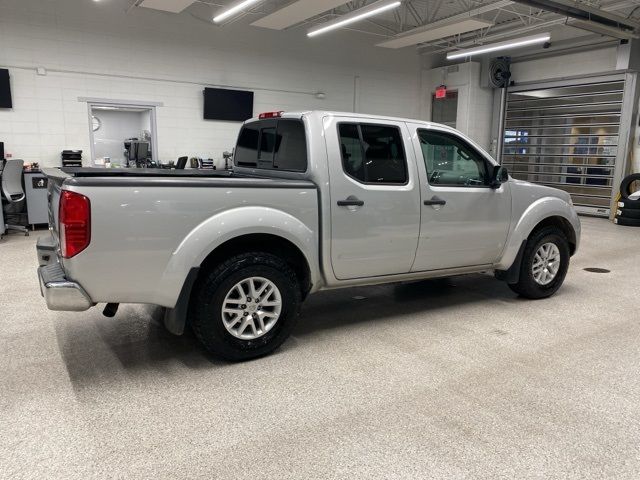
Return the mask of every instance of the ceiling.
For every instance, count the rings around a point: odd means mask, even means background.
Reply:
[[[567,25],[568,18],[558,13],[508,0],[404,0],[400,7],[363,20],[343,28],[370,37],[372,45],[390,48],[417,48],[424,53],[440,53],[544,31],[552,32],[552,41],[568,42],[572,39],[589,37],[592,43],[612,41],[611,36],[584,30]],[[303,34],[310,28],[372,4],[376,0],[358,0],[347,2],[336,0],[263,0],[222,22],[218,27],[226,29],[231,33],[237,24],[250,25],[254,28],[277,30],[298,30]],[[236,4],[239,0],[129,0],[129,9],[147,7],[183,15],[191,15],[212,23],[213,16],[229,6]],[[558,0],[571,7],[587,8],[594,12],[605,12],[640,22],[640,0]]]

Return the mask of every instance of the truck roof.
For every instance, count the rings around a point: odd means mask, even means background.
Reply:
[[[306,111],[283,111],[281,117],[284,118],[299,118],[303,116],[314,116],[320,118],[328,116],[339,117],[347,117],[387,121],[404,122],[418,123],[423,124],[426,126],[437,126],[444,129],[455,131],[453,128],[443,124],[416,119],[387,116],[374,115],[361,113],[321,110],[310,110]],[[258,117],[246,121],[246,123],[257,121]]]

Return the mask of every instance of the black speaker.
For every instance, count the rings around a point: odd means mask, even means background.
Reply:
[[[0,108],[12,108],[12,101],[10,83],[9,70],[5,69],[0,69]]]
[[[4,159],[4,143],[2,142],[0,142],[0,162],[1,164]]]

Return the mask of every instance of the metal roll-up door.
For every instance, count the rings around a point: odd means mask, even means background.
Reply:
[[[510,92],[507,99],[503,157],[502,162],[509,170],[513,177],[562,189],[570,193],[577,208],[583,212],[605,216],[609,214],[618,148],[624,85],[624,79],[594,83],[569,85]]]

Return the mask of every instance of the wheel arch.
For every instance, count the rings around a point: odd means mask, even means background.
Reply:
[[[199,268],[201,272],[214,267],[226,259],[243,252],[258,251],[275,255],[283,259],[294,271],[300,283],[302,297],[305,298],[311,289],[312,285],[311,269],[308,260],[300,248],[284,237],[270,233],[250,233],[231,238],[218,246],[205,257]]]
[[[570,222],[564,217],[557,215],[543,218],[538,224],[537,223],[531,231],[528,236],[541,229],[547,227],[555,227],[562,231],[567,238],[571,256],[575,253],[577,246],[577,235]]]

